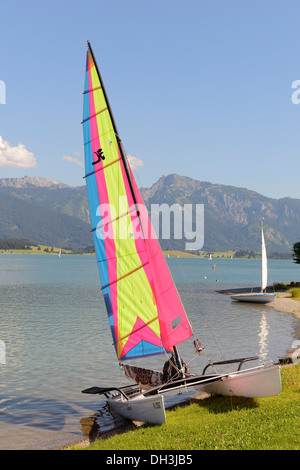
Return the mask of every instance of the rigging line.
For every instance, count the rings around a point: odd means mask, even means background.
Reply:
[[[119,281],[122,280],[132,274],[133,274],[148,264],[149,264],[149,262],[145,262],[147,263],[142,264],[139,266],[128,272],[116,279],[110,282],[103,286],[102,286],[101,290],[103,290],[106,288]]]
[[[206,319],[205,328],[208,328],[208,330],[216,345],[218,349],[219,353],[222,356],[220,357],[225,357],[225,356],[212,330],[209,325],[209,323]],[[205,351],[204,353],[204,354],[207,358],[209,361],[209,358]],[[205,349],[203,350],[204,352],[205,350]]]
[[[157,315],[146,323],[135,330],[120,338],[116,341],[116,344],[122,341],[128,337],[134,334],[150,324],[157,320],[158,320],[158,315]]]
[[[139,215],[137,210],[135,208],[128,211],[118,216],[113,219],[110,220],[104,224],[99,224],[94,228],[92,228],[91,232],[97,231],[99,229],[113,223],[126,216],[127,215],[131,214],[132,212],[136,212],[138,217],[138,215]]]
[[[95,117],[99,114],[109,109],[106,107],[105,107],[94,114],[88,117],[81,122],[81,124],[82,124]]]
[[[95,170],[83,176],[83,179],[85,179],[85,178],[94,174],[100,171],[104,170],[108,167],[121,160],[121,158],[118,158],[110,162],[105,165],[102,166],[102,167]]]

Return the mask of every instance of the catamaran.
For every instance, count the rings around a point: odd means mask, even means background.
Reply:
[[[193,331],[153,229],[131,169],[120,138],[103,83],[91,46],[88,41],[85,79],[83,113],[83,126],[85,161],[85,179],[87,188],[92,230],[103,295],[116,354],[126,374],[136,384],[123,387],[105,387],[97,386],[86,389],[82,393],[104,394],[112,410],[131,420],[162,424],[166,420],[164,394],[187,387],[199,387],[204,390],[208,387],[210,392],[228,394],[232,389],[238,395],[267,396],[279,393],[281,388],[279,365],[241,370],[242,363],[254,358],[245,358],[217,363],[221,365],[235,362],[240,364],[235,374],[219,373],[207,374],[205,369],[201,375],[192,374],[180,356],[177,345],[191,338],[196,356],[202,352],[202,346]],[[124,361],[167,353],[167,360],[162,372],[130,365]]]
[[[237,301],[259,303],[268,303],[274,301],[276,294],[274,293],[270,293],[266,292],[268,275],[267,258],[266,248],[263,229],[263,218],[261,221],[261,251],[262,255],[261,270],[261,292],[252,292],[236,294],[232,295],[230,299]]]

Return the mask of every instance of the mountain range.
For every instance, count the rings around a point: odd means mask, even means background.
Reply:
[[[93,243],[90,229],[87,195],[85,186],[79,187],[72,187],[56,181],[40,177],[24,177],[17,178],[0,179],[0,238],[26,238],[32,241],[59,247],[71,247],[76,248],[90,245]]]
[[[204,204],[204,241],[203,250],[210,251],[245,250],[260,252],[260,221],[264,217],[264,231],[268,252],[290,253],[294,243],[300,240],[300,200],[291,198],[271,199],[249,189],[198,181],[188,177],[173,174],[161,177],[151,188],[139,188],[147,208],[151,208],[153,204],[166,204],[170,206],[177,204],[182,207],[186,204]],[[77,248],[92,245],[92,240],[86,186],[73,187],[46,178],[26,176],[22,178],[12,178],[0,179],[0,238],[27,238],[33,241],[56,246]],[[186,240],[161,240],[162,248],[184,249]]]

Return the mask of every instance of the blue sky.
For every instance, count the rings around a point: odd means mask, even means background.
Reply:
[[[87,39],[91,42],[105,85],[118,128],[127,153],[136,158],[141,165],[135,172],[139,186],[149,187],[163,175],[176,173],[204,181],[248,188],[272,198],[291,197],[300,198],[300,104],[292,103],[293,82],[300,79],[300,2],[272,0],[188,0],[184,2],[175,0],[92,0],[85,2],[81,0],[23,1],[11,0],[0,6],[0,177],[43,176],[75,186],[84,184],[83,176],[82,105]]]

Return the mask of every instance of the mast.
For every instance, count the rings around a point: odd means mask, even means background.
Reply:
[[[182,369],[182,363],[179,355],[178,348],[179,347],[175,346],[173,348],[174,352],[174,356],[176,363],[177,366],[180,372]]]

